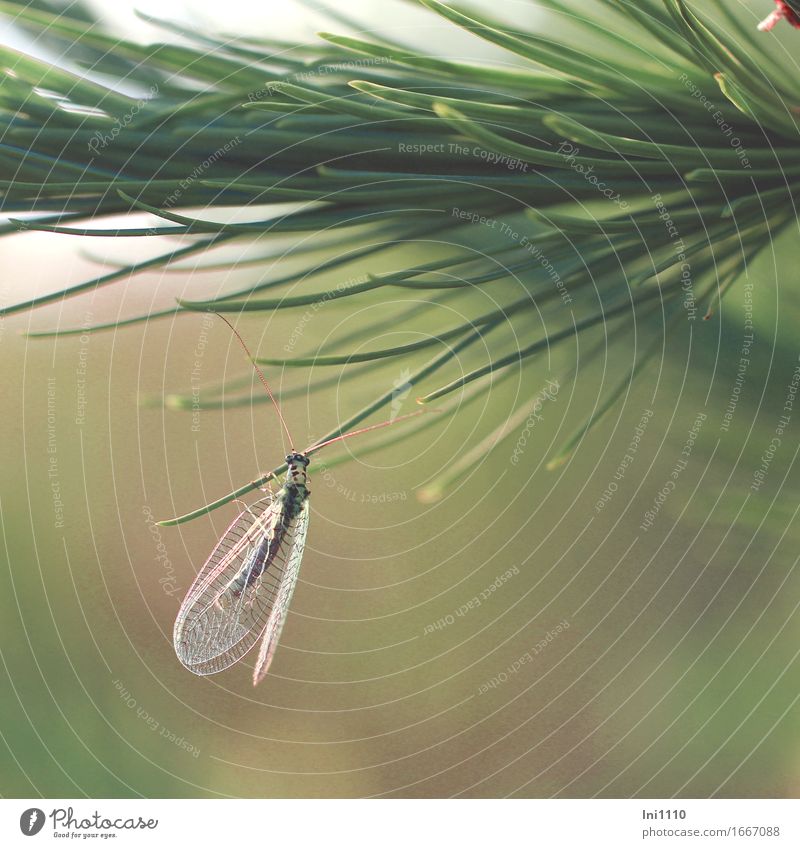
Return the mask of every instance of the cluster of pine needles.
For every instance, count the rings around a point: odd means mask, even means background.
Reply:
[[[92,326],[36,331],[37,336],[99,332],[199,311],[270,314],[335,301],[357,305],[363,298],[413,296],[392,318],[395,329],[412,326],[423,308],[449,303],[463,319],[409,345],[347,352],[348,337],[262,364],[286,367],[337,366],[347,372],[357,363],[404,359],[428,347],[432,358],[408,373],[407,383],[422,401],[460,410],[488,384],[523,369],[541,369],[542,352],[599,327],[606,345],[650,319],[663,333],[652,333],[595,409],[550,461],[561,462],[663,349],[663,336],[696,310],[699,327],[781,230],[796,225],[795,181],[800,175],[797,78],[782,38],[755,30],[770,4],[753,2],[751,11],[726,0],[535,0],[528,12],[546,12],[542,31],[524,25],[526,4],[513,3],[514,21],[466,6],[418,0],[442,26],[459,27],[490,45],[496,58],[472,62],[431,55],[381,35],[364,36],[357,23],[330,12],[340,34],[324,32],[310,45],[252,36],[226,38],[149,18],[166,33],[162,43],[144,45],[118,38],[83,19],[2,1],[0,11],[60,59],[56,65],[4,47],[0,108],[0,234],[23,228],[96,237],[154,239],[166,248],[153,258],[105,269],[103,275],[4,307],[3,316],[74,298],[190,258],[206,269],[237,267],[226,246],[259,246],[246,262],[267,267],[278,254],[301,264],[290,273],[268,273],[245,287]],[[527,401],[447,472],[453,480],[523,422],[531,405]],[[436,251],[426,261],[369,272],[399,245]],[[323,438],[342,433],[392,403],[390,388]],[[255,487],[256,481],[178,520],[197,516]],[[256,214],[223,223],[213,221],[223,207]],[[438,416],[421,416],[404,433],[435,425]],[[224,387],[232,405],[251,401],[230,384]],[[128,213],[131,227],[112,226],[103,219]],[[381,329],[367,322],[357,330],[362,339]],[[477,348],[491,353],[488,361],[469,363]],[[334,273],[348,283],[320,287]],[[142,212],[156,216],[156,224],[141,226]],[[368,271],[353,282],[354,268]]]

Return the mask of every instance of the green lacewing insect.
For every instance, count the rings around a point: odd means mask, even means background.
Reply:
[[[758,25],[758,29],[762,31],[771,31],[779,21],[784,19],[789,23],[796,28],[800,28],[800,0],[774,0],[777,8]]]
[[[266,675],[278,643],[299,574],[309,523],[309,490],[306,477],[310,454],[330,444],[424,413],[420,411],[362,428],[313,445],[299,452],[292,448],[286,458],[287,470],[285,482],[279,491],[244,507],[225,532],[190,587],[179,609],[173,630],[173,643],[178,658],[187,669],[202,676],[220,672],[238,662],[260,641],[260,646],[253,673],[253,685],[257,685]],[[290,445],[294,444],[279,406],[264,376],[239,333],[223,316],[219,315],[230,328],[250,359],[273,404]]]

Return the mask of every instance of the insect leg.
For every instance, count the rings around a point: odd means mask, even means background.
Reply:
[[[263,493],[271,495],[269,496],[274,496],[274,493],[272,489],[270,484],[270,480],[275,478],[270,474],[264,482],[266,485],[261,484],[255,480],[249,482],[253,486],[258,489]]]

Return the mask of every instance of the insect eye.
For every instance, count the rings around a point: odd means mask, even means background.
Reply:
[[[286,460],[287,464],[292,462],[294,458],[294,456],[290,454],[285,457],[285,462]]]

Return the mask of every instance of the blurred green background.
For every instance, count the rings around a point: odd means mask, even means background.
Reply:
[[[792,797],[799,793],[797,512],[800,502],[797,456],[800,409],[796,409],[758,493],[748,488],[772,439],[798,358],[795,238],[789,233],[750,267],[756,340],[730,427],[720,429],[735,383],[745,315],[745,290],[740,282],[714,320],[683,325],[634,389],[560,469],[546,471],[546,461],[621,374],[642,342],[640,327],[614,325],[572,341],[412,439],[395,429],[396,444],[338,467],[312,481],[312,523],[303,568],[278,654],[263,685],[253,690],[246,667],[199,679],[182,668],[172,651],[171,628],[183,593],[236,511],[225,509],[178,528],[155,528],[150,520],[188,511],[251,479],[283,456],[277,421],[267,405],[199,414],[166,409],[153,399],[191,391],[197,346],[202,345],[200,386],[249,371],[221,321],[206,329],[201,314],[111,333],[49,341],[27,339],[16,330],[106,319],[217,281],[210,274],[142,274],[134,284],[2,323],[2,336],[0,647],[0,791],[4,796],[97,797],[607,796]],[[404,369],[426,361],[419,358],[365,369],[356,380],[304,399],[303,383],[339,372],[291,370],[273,374],[277,386],[300,392],[283,410],[304,445],[382,391],[404,384]],[[578,372],[543,409],[516,465],[510,462],[519,429],[439,502],[424,503],[416,496],[439,471],[458,460],[467,435],[487,434],[526,398],[533,398],[553,375],[574,364]],[[5,300],[84,276],[92,265],[68,236],[25,234],[1,242]],[[297,345],[305,351],[369,316],[385,315],[388,334],[394,306],[374,300],[358,315],[332,303],[304,324]],[[272,319],[244,318],[237,325],[262,355],[278,355],[303,315],[287,310]],[[639,525],[679,459],[699,412],[707,416],[673,491],[646,532]],[[625,455],[645,410],[653,410],[639,448],[606,506],[595,508]],[[605,332],[626,334],[612,355],[586,356]],[[449,378],[486,360],[478,348],[450,368]],[[138,246],[91,243],[90,249],[129,258]],[[435,310],[416,327],[423,335],[450,324]],[[398,413],[414,411],[414,393],[398,392]],[[410,334],[370,340],[376,345],[414,341]],[[372,436],[347,444],[358,456]]]

